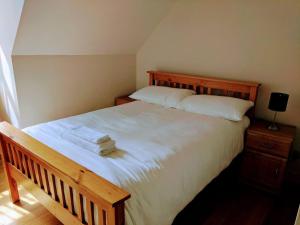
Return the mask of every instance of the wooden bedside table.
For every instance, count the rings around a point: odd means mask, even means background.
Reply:
[[[117,105],[115,106],[124,104],[135,101],[137,100],[131,98],[127,95],[125,96],[121,96],[116,98],[115,101],[115,105]]]
[[[267,129],[269,122],[262,120],[257,120],[247,129],[246,138],[245,149],[242,162],[241,173],[241,179],[246,182],[262,189],[268,190],[272,192],[279,192],[281,187],[285,172],[286,165],[295,136],[296,130],[295,126],[291,126],[280,124],[280,130],[276,131],[272,131]]]

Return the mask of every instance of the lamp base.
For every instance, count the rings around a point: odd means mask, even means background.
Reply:
[[[268,127],[268,129],[274,131],[278,131],[279,129],[279,127],[275,124],[277,123],[271,123]]]

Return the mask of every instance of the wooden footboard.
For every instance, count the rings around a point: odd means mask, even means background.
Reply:
[[[98,225],[120,225],[125,223],[124,204],[126,200],[130,197],[129,193],[76,163],[9,124],[5,122],[0,124],[0,146],[3,163],[13,203],[19,201],[18,184],[23,186],[43,205],[56,217],[63,223],[75,225],[79,224]]]

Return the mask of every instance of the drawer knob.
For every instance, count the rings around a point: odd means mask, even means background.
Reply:
[[[261,147],[268,148],[274,148],[274,144],[270,143],[264,143],[266,142],[262,143],[261,142]]]
[[[278,177],[279,175],[279,168],[276,168],[275,171],[275,177]]]

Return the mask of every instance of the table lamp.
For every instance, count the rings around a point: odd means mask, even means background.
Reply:
[[[274,92],[270,95],[269,105],[268,108],[273,111],[275,112],[272,122],[268,127],[269,131],[270,130],[276,131],[280,129],[276,123],[276,120],[277,112],[282,112],[286,111],[287,103],[288,103],[289,95],[284,93]]]

